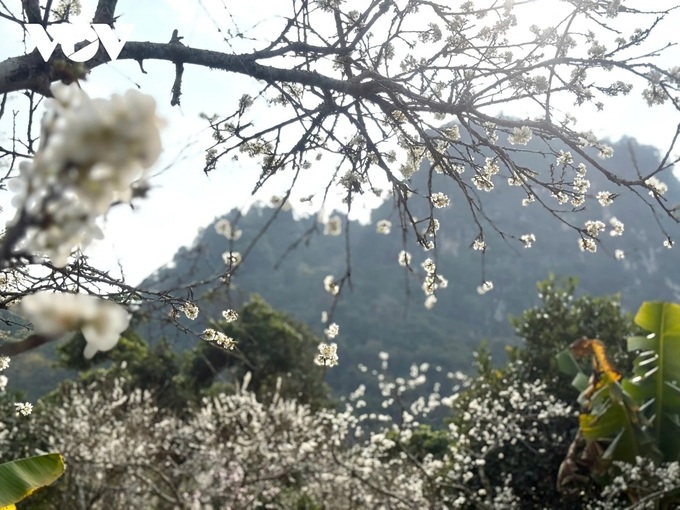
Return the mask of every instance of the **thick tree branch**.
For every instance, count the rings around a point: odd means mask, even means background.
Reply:
[[[176,64],[192,64],[218,70],[243,74],[268,83],[293,83],[349,95],[355,98],[369,98],[375,101],[379,93],[389,91],[406,96],[405,99],[415,99],[421,108],[425,107],[434,112],[453,114],[461,113],[457,105],[418,96],[405,87],[374,72],[367,72],[350,80],[335,79],[313,71],[273,67],[260,64],[252,54],[236,55],[209,50],[193,48],[173,43],[127,42],[117,60],[131,59],[140,62],[147,60],[164,60]],[[66,58],[58,47],[48,64],[43,62],[37,50],[27,55],[8,59],[0,63],[0,94],[28,89],[49,95],[45,90],[45,85],[59,79],[53,63]],[[96,56],[86,64],[91,69],[111,61],[101,47]]]
[[[0,355],[12,357],[27,351],[40,347],[40,346],[55,340],[59,337],[33,334],[22,340],[17,342],[11,342],[0,344]]]
[[[22,4],[24,12],[29,23],[42,23],[42,19],[40,13],[39,0],[22,0]]]
[[[117,3],[118,0],[99,0],[92,23],[97,24],[107,24],[112,25],[115,19],[114,16]]]

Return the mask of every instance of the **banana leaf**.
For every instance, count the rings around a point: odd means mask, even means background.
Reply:
[[[13,508],[14,504],[24,499],[40,488],[52,483],[63,474],[65,468],[62,456],[57,453],[52,453],[8,462],[0,465],[0,510],[7,508]]]

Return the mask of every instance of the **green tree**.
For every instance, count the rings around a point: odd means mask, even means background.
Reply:
[[[620,370],[625,371],[630,368],[631,362],[626,346],[626,338],[638,330],[633,323],[632,316],[621,308],[619,295],[594,297],[587,295],[578,296],[576,292],[578,280],[573,277],[558,279],[552,274],[548,279],[538,282],[537,287],[540,304],[511,319],[515,333],[522,341],[521,346],[509,348],[510,358],[522,363],[523,377],[529,381],[536,379],[544,381],[555,396],[567,402],[573,402],[577,394],[571,386],[569,377],[559,370],[555,356],[574,341],[583,337],[599,339],[604,343],[611,360]]]
[[[330,390],[324,380],[324,370],[312,361],[320,340],[309,327],[272,308],[261,297],[254,295],[240,311],[237,322],[214,321],[211,325],[235,339],[237,348],[233,351],[223,349],[205,341],[181,355],[174,351],[164,337],[152,347],[139,335],[130,329],[125,332],[114,349],[99,353],[88,361],[81,356],[86,341],[79,333],[59,348],[60,366],[81,371],[81,378],[85,384],[91,380],[103,377],[124,377],[129,388],[143,388],[152,392],[160,407],[182,412],[198,402],[204,395],[227,390],[232,386],[240,384],[247,373],[251,372],[250,387],[260,398],[267,399],[274,393],[279,377],[281,381],[280,396],[319,406],[331,405]]]
[[[266,400],[274,393],[276,386],[280,384],[279,395],[317,406],[325,406],[331,403],[329,386],[324,382],[324,369],[313,362],[318,345],[322,341],[307,326],[272,308],[259,295],[254,295],[238,313],[240,317],[235,322],[227,323],[223,321],[214,322],[212,326],[236,340],[237,348],[233,351],[223,349],[207,342],[197,347],[190,355],[184,372],[187,378],[195,388],[207,388],[220,379],[219,375],[225,372],[229,375],[224,381],[230,384],[240,384],[247,372],[251,373],[249,387],[258,397]]]

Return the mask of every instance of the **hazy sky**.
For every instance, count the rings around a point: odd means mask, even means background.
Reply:
[[[96,69],[84,87],[91,96],[108,96],[137,86],[156,97],[159,111],[168,123],[162,138],[166,149],[152,182],[153,188],[147,200],[137,202],[135,212],[121,206],[109,214],[105,223],[106,240],[88,252],[97,261],[114,268],[116,258],[120,258],[129,281],[135,283],[171,258],[179,246],[190,244],[199,229],[233,207],[246,204],[258,171],[257,166],[243,159],[236,163],[224,163],[208,176],[203,173],[204,151],[211,141],[205,122],[199,118],[198,113],[230,113],[236,100],[245,92],[252,91],[253,81],[243,77],[186,65],[181,108],[170,106],[170,91],[174,78],[174,66],[166,62],[145,62],[146,75],[141,73],[136,62],[119,61]],[[222,0],[119,0],[117,12],[121,21],[134,25],[131,40],[163,42],[169,40],[173,29],[178,29],[184,43],[194,47],[216,49],[230,53],[248,50],[253,44],[248,38],[268,38],[285,22],[286,8],[292,3],[285,0],[238,2]],[[634,136],[642,143],[664,148],[680,119],[666,107],[647,108],[636,95],[635,99],[624,98],[611,101],[605,113],[596,113],[591,106],[572,112],[579,118],[581,130],[592,129],[596,135],[616,140],[624,135]],[[0,60],[22,53],[21,32],[12,24],[0,18]],[[555,3],[548,0],[519,9],[520,24],[545,26],[558,11],[539,7]],[[678,15],[658,27],[657,43],[659,47],[670,41],[676,41]],[[224,41],[223,37],[234,21],[245,38]],[[83,20],[90,20],[97,0],[83,0]],[[673,48],[668,50],[664,60],[672,65],[680,64],[680,50]],[[16,96],[11,108],[26,108],[24,98]],[[6,210],[4,219],[10,214],[9,195],[0,196]],[[506,109],[504,113],[525,116],[527,111]],[[660,8],[675,2],[656,0],[652,3]],[[639,1],[626,3],[646,7],[653,2]],[[6,122],[0,128],[6,137],[10,132]],[[276,189],[266,189],[261,198],[274,194]]]

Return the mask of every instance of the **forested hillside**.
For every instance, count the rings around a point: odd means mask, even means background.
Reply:
[[[237,270],[229,293],[226,285],[200,289],[210,298],[197,300],[202,311],[195,323],[182,319],[192,330],[201,331],[208,318],[216,318],[228,302],[238,307],[254,291],[263,296],[267,302],[322,332],[321,313],[331,308],[333,299],[322,286],[325,275],[342,275],[349,259],[352,287],[344,290],[332,319],[340,325],[339,348],[340,364],[328,377],[336,390],[350,390],[356,377],[356,365],[376,357],[379,351],[390,351],[392,369],[403,370],[414,361],[436,362],[449,370],[468,370],[473,349],[486,339],[495,354],[502,355],[504,345],[517,342],[508,319],[537,303],[535,282],[551,275],[579,277],[579,291],[594,295],[620,293],[624,307],[633,311],[644,299],[680,300],[680,276],[675,272],[677,254],[663,245],[664,238],[651,212],[627,197],[617,197],[611,205],[592,210],[590,220],[602,220],[609,230],[612,217],[626,225],[622,236],[607,236],[596,254],[578,250],[579,235],[567,227],[558,229],[537,203],[522,206],[523,193],[517,188],[500,186],[494,191],[498,199],[486,212],[501,231],[534,233],[536,240],[529,250],[517,239],[487,234],[485,255],[471,247],[477,235],[474,224],[457,220],[466,214],[467,203],[452,203],[450,207],[437,212],[440,225],[437,254],[412,245],[403,246],[397,212],[389,200],[373,212],[373,222],[387,218],[392,224],[390,235],[377,234],[376,227],[350,221],[348,231],[343,219],[342,235],[325,235],[325,226],[314,217],[295,220],[291,211],[282,210]],[[241,216],[234,211],[224,214],[234,228],[244,232],[238,241],[230,241],[215,231],[215,222],[199,233],[193,246],[178,251],[171,266],[160,269],[143,285],[165,287],[197,281],[225,272],[223,252],[244,250],[269,221],[275,209],[262,205]],[[633,175],[635,164],[650,168],[658,165],[659,155],[655,150],[629,139],[614,145],[614,157],[607,161],[609,167],[625,175]],[[430,311],[423,305],[425,298],[421,286],[423,271],[419,264],[428,257],[436,258],[438,271],[449,280],[448,288],[437,291],[437,304]],[[196,337],[181,334],[175,326],[155,320],[140,329],[152,341],[159,333],[169,336],[179,348],[193,346]],[[410,182],[415,194],[424,188],[429,175],[425,164]],[[398,276],[398,253],[404,248],[414,255],[410,268]],[[531,147],[518,159],[528,167],[547,164],[542,157],[531,155]],[[481,296],[475,291],[482,277],[493,282],[493,290]],[[670,203],[680,196],[680,185],[671,181],[666,196]],[[617,191],[593,178],[589,192]],[[623,250],[625,258],[618,260],[614,250]],[[433,172],[433,180],[443,177]]]

